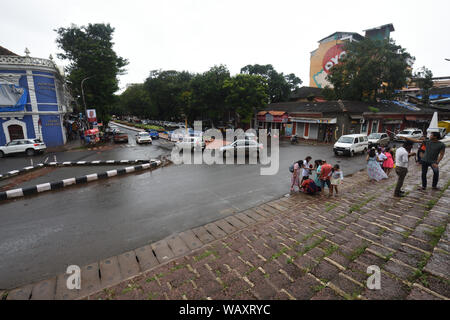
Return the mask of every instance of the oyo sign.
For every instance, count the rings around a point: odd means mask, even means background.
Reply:
[[[324,56],[323,61],[323,70],[328,74],[333,66],[337,65],[341,59],[346,53],[344,50],[344,46],[343,44],[339,44],[332,47],[328,50]]]

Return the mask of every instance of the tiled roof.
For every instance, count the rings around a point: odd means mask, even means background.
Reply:
[[[1,46],[0,47],[0,55],[7,55],[18,56],[18,55],[5,48]]]

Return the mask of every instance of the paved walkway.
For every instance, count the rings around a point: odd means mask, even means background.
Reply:
[[[152,244],[82,268],[82,289],[68,291],[65,286],[67,274],[3,293],[6,299],[390,299],[450,299],[449,237],[450,231],[448,216],[450,212],[450,162],[448,156],[441,164],[441,191],[418,191],[420,169],[413,163],[405,181],[406,197],[399,199],[392,196],[396,180],[395,172],[390,179],[370,184],[365,171],[346,178],[339,197],[295,195],[270,202],[192,230],[187,231]],[[371,290],[366,287],[367,267],[375,264],[381,268],[381,290]]]

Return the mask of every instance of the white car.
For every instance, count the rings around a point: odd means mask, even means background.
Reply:
[[[352,134],[348,135],[342,135],[334,145],[333,150],[336,155],[342,155],[344,154],[352,156],[356,153],[360,152],[364,153],[369,149],[368,137],[363,134]]]
[[[136,142],[137,144],[150,143],[151,145],[152,141],[152,140],[149,133],[147,132],[138,132],[140,133],[136,134]]]
[[[201,150],[205,149],[206,145],[202,137],[196,136],[185,136],[182,141],[180,141],[175,144],[176,148],[181,149],[189,149],[194,150],[194,149],[198,150],[201,149]]]
[[[228,145],[223,146],[219,149],[224,155],[228,153],[229,154],[230,154],[236,151],[236,152],[235,154],[240,151],[238,150],[244,150],[246,155],[247,154],[254,153],[258,154],[260,150],[264,149],[263,148],[263,144],[251,139],[239,139],[241,140],[237,140],[232,143]]]
[[[43,153],[46,149],[46,145],[39,139],[16,139],[18,140],[13,140],[8,143],[4,146],[0,146],[0,158],[7,154],[20,153],[26,152],[25,153],[30,156],[34,155],[36,153]]]
[[[423,135],[423,131],[417,128],[406,128],[398,133],[395,137],[395,140],[403,140],[402,136],[403,137],[407,137],[417,139],[421,138]]]

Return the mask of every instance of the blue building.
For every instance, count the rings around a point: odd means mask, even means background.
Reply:
[[[69,110],[70,96],[64,86],[63,75],[52,59],[31,58],[27,49],[26,56],[19,56],[0,46],[0,145],[4,145],[13,139],[34,138],[39,138],[49,147],[66,144],[66,130],[63,124],[64,116]]]

